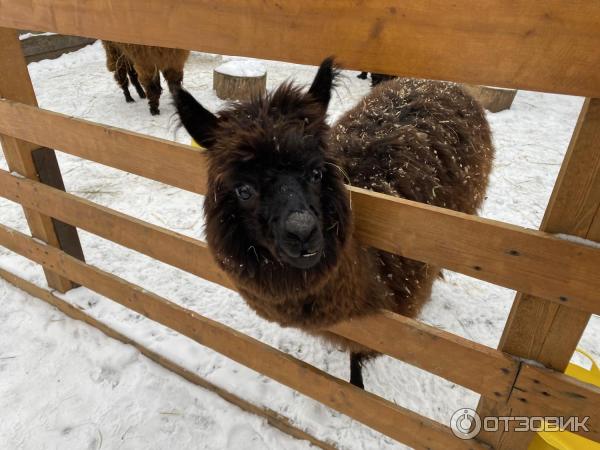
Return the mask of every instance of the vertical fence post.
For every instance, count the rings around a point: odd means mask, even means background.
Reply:
[[[36,106],[38,106],[16,30],[0,27],[0,97]],[[0,135],[0,141],[10,170],[18,173],[30,179],[39,180],[41,173],[45,183],[60,188],[64,187],[54,152],[50,149],[39,149],[33,144],[8,136]],[[81,258],[83,256],[76,230],[74,228],[31,210],[23,209],[32,235],[56,247],[68,249],[72,255]],[[49,286],[63,293],[74,286],[69,280],[45,269],[46,278]],[[34,161],[34,154],[38,155]]]
[[[592,98],[585,101],[541,226],[542,231],[574,235],[600,242],[600,99]],[[528,295],[518,293],[516,297],[499,345],[499,349],[516,356],[536,360],[548,367],[558,371],[564,371],[589,321],[590,314]],[[480,438],[498,449],[518,450],[526,448],[533,437],[533,433],[501,432],[483,433]],[[489,399],[481,398],[477,412],[483,417],[503,415],[519,415],[519,410],[514,411]]]

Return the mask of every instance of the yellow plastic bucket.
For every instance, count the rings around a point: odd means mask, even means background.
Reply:
[[[561,432],[543,431],[538,433],[528,448],[528,450],[600,450],[600,443],[595,442],[570,432],[564,431]],[[591,364],[589,369],[583,367],[577,364],[570,363],[565,371],[566,374],[584,382],[600,387],[600,369],[591,356],[586,352],[578,348],[576,352]]]

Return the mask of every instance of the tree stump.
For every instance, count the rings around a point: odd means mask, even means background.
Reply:
[[[508,109],[510,108],[518,90],[467,84],[463,84],[463,86],[467,92],[480,102],[483,107],[491,112],[497,112]]]
[[[266,69],[261,63],[253,61],[239,60],[233,60],[225,63],[216,68],[213,73],[213,88],[220,99],[247,101],[254,96],[264,94],[266,87]]]

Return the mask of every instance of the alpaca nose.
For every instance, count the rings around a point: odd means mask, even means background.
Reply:
[[[285,222],[284,227],[289,236],[295,238],[304,244],[313,234],[317,227],[316,217],[311,213],[307,211],[302,211],[300,212],[294,212],[289,215]]]

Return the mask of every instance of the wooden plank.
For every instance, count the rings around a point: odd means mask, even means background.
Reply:
[[[21,40],[21,44],[27,63],[36,62],[45,59],[53,59],[57,58],[63,54],[75,51],[80,49],[95,42],[95,39],[85,38],[77,36],[69,36],[57,34],[49,35],[44,34],[31,36],[25,39]]]
[[[0,96],[28,104],[37,107],[37,103],[27,68],[16,31],[0,27],[0,80]],[[38,175],[30,152],[36,147],[31,144],[0,133],[0,143],[6,158],[9,169],[31,179],[38,180]],[[54,246],[59,246],[59,241],[51,219],[34,211],[24,209],[25,216],[32,235]],[[72,283],[68,280],[44,269],[45,275],[49,286],[62,292],[66,291],[72,287]]]
[[[507,400],[517,372],[517,364],[502,353],[404,317],[389,312],[381,315],[353,321],[353,326],[341,325],[334,327],[332,331],[427,370],[431,370],[443,377],[494,398]],[[204,243],[138,220],[88,201],[45,186],[11,176],[0,170],[0,195],[52,214],[56,217],[98,235],[229,288],[236,289],[225,274],[217,267]],[[481,368],[478,375],[463,373],[460,369],[475,365]],[[438,359],[436,350],[441,350],[447,355],[453,354],[452,358],[443,357]],[[414,345],[407,345],[404,339],[415,339]],[[389,335],[381,334],[385,330]]]
[[[598,29],[600,6],[597,2],[549,0],[540,3],[527,0],[473,2],[464,0],[451,2],[443,0],[361,2],[340,0],[246,0],[178,2],[159,0],[89,0],[85,2],[46,0],[3,0],[0,4],[0,26],[48,31],[120,41],[280,60],[317,65],[326,55],[335,54],[349,68],[381,73],[449,80],[477,84],[544,91],[586,96],[600,96],[600,53],[600,33]]]
[[[600,99],[587,99],[582,110],[560,172],[542,224],[541,229],[556,233],[572,234],[595,241],[600,241],[600,229],[594,228],[594,223],[600,219],[600,154],[598,146],[600,135]],[[498,349],[524,358],[537,360],[546,366],[558,371],[564,371],[588,323],[591,314],[548,302],[543,299],[520,293],[516,297]],[[502,449],[515,449],[526,448],[532,437],[531,433],[499,433],[482,435],[485,441]],[[514,404],[512,409],[496,404],[485,398],[480,401],[478,409],[481,416],[519,414],[519,409]],[[596,290],[596,300],[600,291]],[[564,277],[571,276],[565,272]]]
[[[8,248],[73,280],[78,283],[192,339],[250,368],[292,388],[344,414],[348,415],[370,427],[418,450],[433,449],[447,450],[458,449],[482,449],[487,448],[474,440],[466,441],[455,438],[448,427],[399,406],[332,376],[312,366],[226,326],[177,305],[144,289],[78,260],[57,249],[41,243],[13,229],[0,225],[0,243]]]
[[[509,403],[520,415],[524,413],[534,416],[577,417],[583,420],[585,417],[589,417],[587,425],[589,432],[581,430],[577,433],[586,438],[600,442],[600,388],[577,380],[569,376],[550,370],[529,365],[524,365],[518,375]]]
[[[385,311],[371,316],[339,323],[329,328],[332,332],[433,373],[459,384],[483,395],[497,400],[508,399],[520,364],[513,358],[498,351],[414,320],[388,311]],[[478,367],[475,372],[472,367]]]
[[[46,147],[55,149],[93,161],[178,187],[192,192],[205,193],[206,161],[202,151],[188,146],[120,129],[70,117],[65,115],[6,100],[0,100],[0,132]]]
[[[233,286],[230,280],[214,263],[205,243],[134,218],[78,197],[29,180],[16,177],[0,169],[0,195],[6,198],[70,224],[137,251],[163,262],[229,288]]]
[[[37,171],[40,182],[65,192],[65,188],[56,156],[54,151],[48,148],[38,148],[31,153],[34,164]],[[59,247],[69,254],[85,262],[84,255],[76,228],[70,225],[53,218],[51,218],[57,237],[59,243]]]
[[[589,312],[600,313],[600,306],[594,293],[600,291],[600,250],[580,246],[560,240],[548,234],[402,199],[383,195],[356,188],[350,188],[356,225],[356,237],[364,244],[443,267],[500,285],[539,296]],[[84,158],[144,176],[198,193],[205,193],[206,161],[201,151],[194,150],[190,147],[117,129],[14,103],[0,100],[0,131],[40,145],[56,148]],[[55,133],[46,133],[51,128]]]
[[[387,312],[336,325],[330,331],[434,373],[496,400],[507,401],[517,373],[518,365],[514,360],[502,353],[408,318]],[[186,238],[180,236],[163,229],[132,219],[56,190],[60,197],[72,198],[70,203],[63,201],[57,205],[54,196],[44,192],[50,188],[17,178],[17,185],[2,190],[3,195],[14,195],[14,199],[29,195],[28,189],[39,189],[34,197],[51,210],[56,209],[60,217],[76,221],[79,226],[101,235],[106,234],[104,230],[119,229],[127,236],[134,236],[133,240],[129,237],[116,240],[122,244],[150,253],[146,246],[150,242],[161,247],[160,242],[165,241],[165,246],[178,254],[195,253],[202,262],[185,269],[193,272],[210,280],[232,288],[227,279],[211,260],[201,242]],[[168,262],[169,258],[155,252],[155,256]],[[15,178],[0,172],[0,187],[3,177]],[[480,367],[476,375],[471,372],[471,367]],[[135,236],[144,236],[142,241],[136,240]]]
[[[552,235],[512,225],[367,191],[352,187],[351,191],[357,238],[364,243],[384,250],[455,271],[502,286],[539,296],[560,304],[583,310],[597,312],[599,304],[597,294],[600,290],[600,250],[559,239]]]
[[[226,401],[248,412],[265,418],[270,425],[297,439],[308,441],[313,445],[324,450],[335,450],[334,446],[316,438],[303,430],[297,427],[288,419],[275,411],[263,406],[257,406],[216,385],[183,367],[169,358],[151,350],[139,342],[131,339],[105,323],[98,320],[81,309],[58,297],[51,292],[36,285],[5,270],[0,267],[0,276],[16,287],[45,302],[55,307],[70,318],[84,322],[98,329],[106,335],[134,347],[142,354],[156,363],[179,375],[188,381],[215,393]]]

